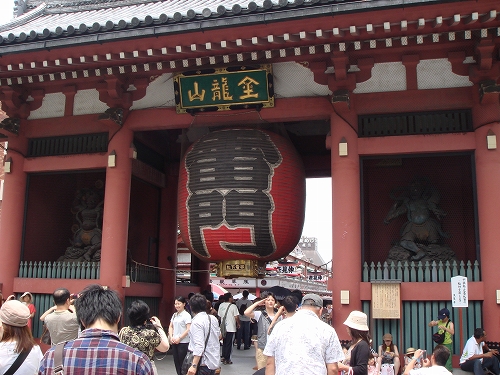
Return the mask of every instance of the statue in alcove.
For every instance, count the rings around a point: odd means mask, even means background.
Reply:
[[[75,216],[76,224],[73,225],[72,230],[74,232],[73,239],[70,240],[71,245],[66,249],[65,254],[58,259],[58,261],[70,262],[87,261],[97,262],[100,261],[102,234],[101,228],[102,224],[103,201],[102,189],[94,189],[84,188],[78,190],[73,205],[72,212]],[[97,186],[103,185],[98,183]]]
[[[442,239],[449,238],[448,234],[442,230],[440,221],[447,213],[438,207],[440,199],[440,194],[430,183],[426,178],[419,177],[414,179],[408,186],[395,188],[391,192],[390,197],[395,201],[384,220],[386,225],[399,216],[406,215],[407,219],[401,229],[399,242],[390,249],[387,261],[392,262],[402,261],[451,260],[456,258],[450,247],[441,245]]]

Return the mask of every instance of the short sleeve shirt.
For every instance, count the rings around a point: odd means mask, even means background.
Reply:
[[[410,375],[451,375],[451,372],[446,369],[445,367],[441,366],[432,366],[430,367],[423,367],[419,369],[413,369],[410,371]]]
[[[235,317],[239,315],[238,309],[235,304],[226,302],[220,305],[219,309],[218,314],[221,318],[221,322],[224,317],[226,313],[226,310],[229,309],[229,311],[227,311],[226,322],[226,328],[227,332],[237,332],[236,319]]]
[[[460,364],[464,363],[467,360],[471,357],[476,354],[483,354],[483,350],[484,342],[482,342],[478,344],[474,336],[472,336],[467,342],[464,348],[464,350],[460,359]],[[480,359],[481,363],[483,360],[481,357]]]
[[[321,321],[313,311],[305,310],[300,310],[295,313],[293,317],[286,319],[276,325],[272,333],[269,337],[263,355],[274,357],[276,368],[275,375],[304,375],[308,374],[323,375],[327,374],[326,364],[341,362],[345,357],[339,340],[334,328],[327,324]]]
[[[63,342],[74,340],[78,337],[79,330],[79,326],[77,317],[75,311],[65,310],[67,311],[55,311],[46,316],[45,323],[50,333],[51,341],[53,345]]]
[[[236,301],[236,305],[239,311],[242,305],[246,305],[247,309],[252,303],[249,299],[238,299],[240,300]],[[244,315],[241,315],[241,313],[239,317],[241,321],[250,321],[250,318]]]
[[[120,330],[119,337],[120,341],[134,348],[139,350],[147,355],[151,359],[153,359],[155,349],[161,342],[161,338],[159,334],[156,330],[148,328],[142,327],[125,327]]]
[[[188,324],[191,324],[192,319],[190,314],[185,310],[181,311],[183,312],[178,313],[174,313],[171,320],[173,327],[173,338],[178,337],[183,334],[186,330]],[[186,335],[179,343],[189,343],[189,335]]]
[[[15,373],[15,375],[32,375],[37,373],[41,359],[42,359],[43,355],[39,346],[35,345],[19,368]],[[15,352],[17,342],[13,341],[11,342],[0,342],[0,374],[4,374],[11,366],[18,357],[19,353]]]

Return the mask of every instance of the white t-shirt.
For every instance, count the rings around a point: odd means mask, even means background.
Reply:
[[[236,317],[240,315],[239,314],[238,309],[235,304],[226,302],[223,302],[219,307],[218,314],[221,319],[221,322],[224,317],[227,309],[229,308],[226,318],[226,331],[229,332],[237,332]]]
[[[15,373],[15,375],[31,375],[38,374],[40,363],[43,357],[43,355],[38,345],[35,345],[24,361]],[[14,351],[16,347],[16,342],[0,342],[0,375],[6,372],[14,362],[19,354]]]
[[[467,360],[471,357],[476,354],[483,354],[483,350],[484,342],[482,342],[478,344],[474,336],[472,336],[467,342],[465,346],[462,354],[460,360],[460,364],[464,363]],[[483,360],[481,357],[480,359],[481,363]]]
[[[173,337],[175,338],[181,336],[185,332],[187,328],[187,324],[191,324],[191,315],[184,309],[181,313],[174,313],[171,319],[173,326]],[[179,343],[189,343],[189,335],[186,335]]]
[[[413,369],[410,371],[410,375],[449,375],[452,373],[443,366],[432,366],[430,367],[425,367],[417,369]]]

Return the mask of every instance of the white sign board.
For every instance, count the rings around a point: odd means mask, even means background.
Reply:
[[[452,303],[452,307],[468,307],[468,282],[466,277],[462,276],[456,276],[451,278],[451,283]]]

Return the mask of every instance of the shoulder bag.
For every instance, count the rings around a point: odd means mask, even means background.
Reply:
[[[43,325],[43,330],[42,334],[40,338],[40,341],[45,344],[50,345],[51,343],[51,339],[50,332],[46,324]]]
[[[443,330],[442,334],[437,332],[432,335],[432,337],[433,341],[438,344],[442,344],[444,342],[445,338],[446,331]],[[447,328],[450,322],[450,320],[449,319],[445,326]]]
[[[192,351],[188,351],[183,361],[181,368],[181,373],[182,375],[186,375],[193,362],[194,355]],[[199,361],[198,366],[196,369],[196,373],[198,373],[199,366],[201,365],[202,358],[207,345],[210,334],[211,322],[210,316],[207,313],[207,315],[209,322],[208,332],[205,341],[205,345],[202,353],[200,357],[200,363]]]
[[[57,344],[54,351],[54,374],[57,375],[64,375],[63,358],[64,360],[64,347],[66,343],[67,342],[62,342],[58,344]]]
[[[231,306],[230,302],[229,304],[228,302],[228,306],[225,313],[223,318],[220,324],[220,328],[222,337],[225,338],[226,336],[227,331],[226,326],[226,319],[229,309]]]
[[[29,354],[31,352],[28,350],[23,350],[17,357],[13,364],[10,367],[4,374],[5,375],[13,375],[18,369],[22,364]]]

